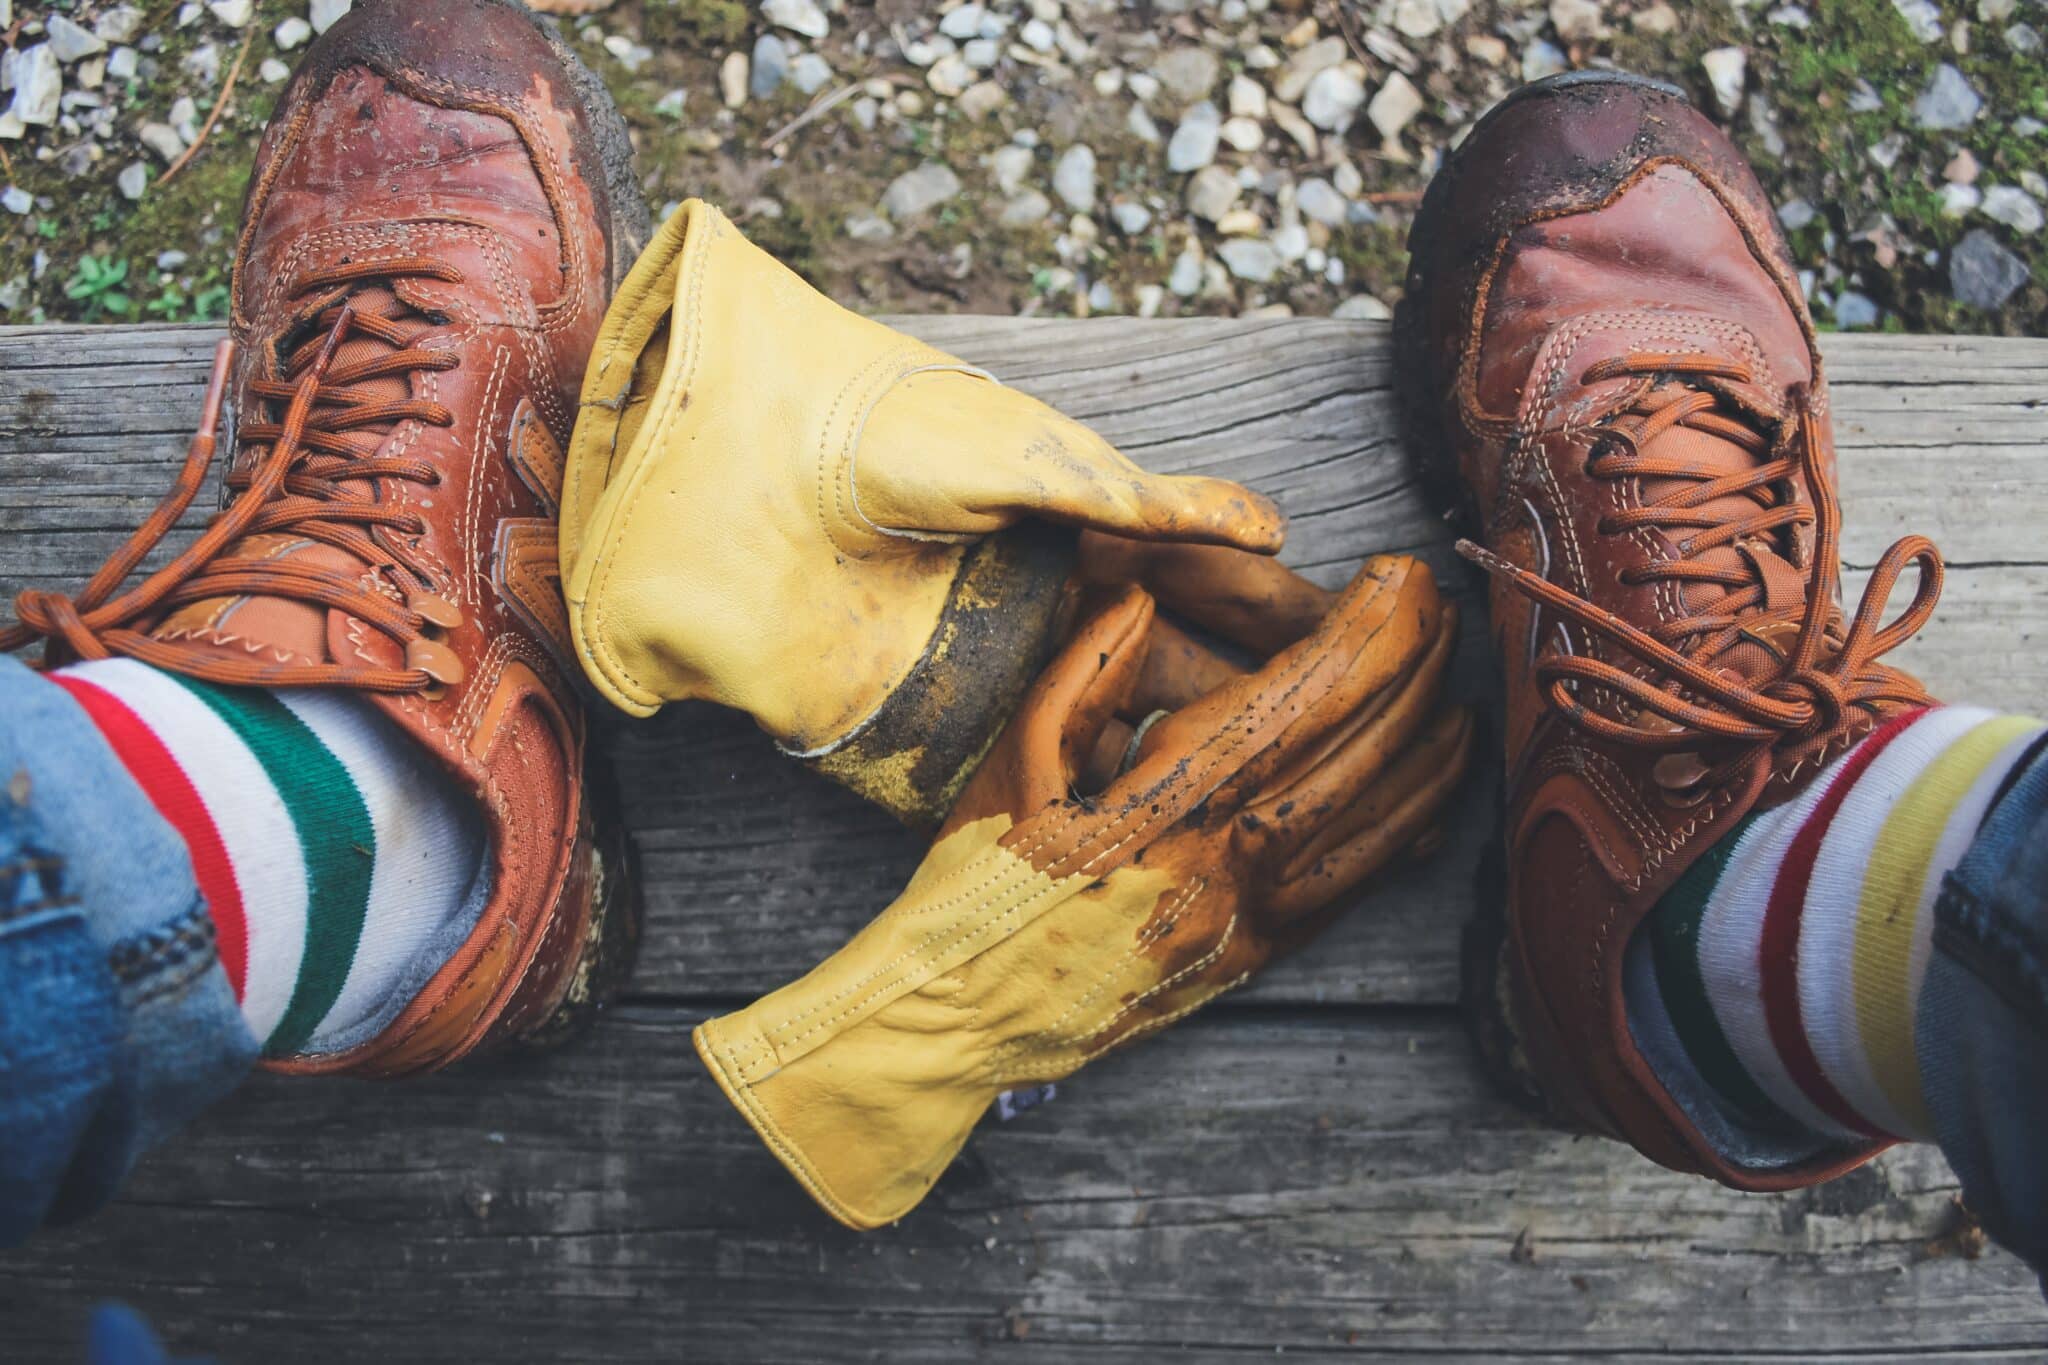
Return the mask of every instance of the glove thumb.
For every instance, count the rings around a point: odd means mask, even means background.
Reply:
[[[914,537],[985,534],[1031,516],[1136,539],[1232,546],[1269,555],[1279,549],[1284,538],[1285,519],[1268,499],[1234,482],[1207,477],[1158,475],[1143,470],[1096,433],[1033,398],[966,369],[927,369],[905,376],[874,406],[860,436],[852,479],[858,512],[880,532]]]

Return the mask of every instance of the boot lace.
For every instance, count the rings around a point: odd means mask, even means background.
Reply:
[[[1906,536],[1889,547],[1872,573],[1854,618],[1845,628],[1838,600],[1840,511],[1818,423],[1806,405],[1771,423],[1737,400],[1733,387],[1754,384],[1749,366],[1707,355],[1636,353],[1598,363],[1585,372],[1584,383],[1627,377],[1647,381],[1630,407],[1610,420],[1587,468],[1596,477],[1674,481],[1680,487],[1643,505],[1609,513],[1600,529],[1610,535],[1650,526],[1672,535],[1679,555],[1624,571],[1626,583],[1712,584],[1725,590],[1687,617],[1642,629],[1465,539],[1458,552],[1538,604],[1567,618],[1644,665],[1649,677],[1599,659],[1553,650],[1534,665],[1539,688],[1564,720],[1599,739],[1665,753],[1656,776],[1667,787],[1702,788],[1740,767],[1759,744],[1773,748],[1781,774],[1864,727],[1890,707],[1931,703],[1923,686],[1908,674],[1877,662],[1926,624],[1942,591],[1943,565],[1937,548],[1923,536]],[[1803,599],[1771,608],[1763,567],[1749,554],[1702,559],[1712,549],[1785,541],[1805,526],[1815,528]],[[1756,457],[1752,468],[1723,475],[1644,452],[1657,437],[1680,425],[1733,442]],[[1746,678],[1713,663],[1743,640],[1765,647],[1778,661],[1760,677]],[[1918,565],[1917,590],[1907,610],[1887,625],[1878,622],[1901,575]],[[1591,689],[1606,689],[1638,709],[1633,724],[1596,711],[1584,700]],[[1728,762],[1708,769],[1689,751],[1718,741],[1735,747]],[[1711,504],[1738,494],[1749,505],[1737,515]],[[1815,502],[1799,500],[1795,482],[1802,474]]]
[[[175,483],[144,522],[75,596],[31,589],[16,595],[16,623],[0,629],[0,653],[43,639],[45,667],[122,655],[167,670],[229,685],[345,687],[379,692],[430,692],[462,680],[460,659],[435,635],[460,623],[461,611],[440,591],[419,543],[428,528],[417,515],[344,486],[352,482],[394,478],[433,487],[442,476],[429,460],[378,455],[379,429],[404,420],[445,427],[455,420],[448,408],[423,400],[388,401],[353,386],[388,377],[456,368],[456,353],[414,344],[432,326],[407,317],[405,305],[359,306],[359,290],[409,277],[460,283],[460,271],[429,258],[344,264],[310,273],[298,282],[290,346],[270,375],[252,381],[248,396],[264,405],[264,419],[243,424],[236,442],[253,456],[231,468],[224,481],[233,498],[188,547],[132,588],[114,595],[177,522],[202,488],[216,451],[219,418],[234,357],[233,341],[218,347],[200,424]],[[343,611],[397,642],[405,652],[403,668],[235,659],[149,635],[148,624],[182,604],[240,595],[276,597]],[[263,557],[233,558],[227,552],[248,536],[281,533],[342,549],[369,567],[369,578]],[[384,343],[364,358],[337,360],[344,343],[361,337]]]

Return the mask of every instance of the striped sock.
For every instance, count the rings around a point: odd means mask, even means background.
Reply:
[[[158,810],[183,835],[216,928],[219,952],[247,1024],[269,1057],[332,1052],[375,1036],[466,937],[482,906],[485,837],[476,811],[425,753],[364,698],[320,691],[227,688],[118,659],[83,663],[52,675],[80,704]]]
[[[1699,1078],[1749,1126],[1775,1132],[1809,1131],[1836,1138],[1933,1138],[1914,1045],[1918,999],[1931,945],[1934,903],[1945,874],[1959,862],[2009,777],[2048,744],[2048,727],[2033,719],[1946,706],[1898,716],[1836,760],[1790,802],[1750,816],[1691,867],[1650,912],[1645,932],[1664,1013]]]

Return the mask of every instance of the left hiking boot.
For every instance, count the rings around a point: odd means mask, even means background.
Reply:
[[[1904,539],[1883,556],[1853,623],[1839,609],[1839,516],[1827,396],[1813,326],[1770,204],[1735,148],[1671,86],[1614,72],[1588,70],[1524,86],[1483,118],[1433,181],[1410,234],[1411,269],[1399,317],[1403,393],[1424,472],[1446,503],[1462,509],[1478,543],[1460,547],[1489,573],[1491,631],[1505,677],[1506,812],[1502,883],[1468,940],[1467,1007],[1487,1060],[1563,1122],[1624,1138],[1661,1163],[1757,1190],[1821,1181],[1869,1157],[1877,1143],[1833,1145],[1761,1166],[1732,1161],[1666,1089],[1632,1037],[1624,995],[1624,950],[1657,899],[1749,814],[1791,801],[1832,758],[1900,712],[1930,701],[1916,680],[1876,661],[1925,623],[1940,588],[1939,556],[1924,538]],[[1917,562],[1920,588],[1909,610],[1880,630],[1878,616],[1896,579]]]
[[[367,697],[476,804],[489,845],[487,898],[472,930],[376,1035],[336,1051],[267,1058],[274,1069],[384,1075],[432,1069],[502,1040],[549,1040],[585,1019],[627,972],[638,936],[622,835],[596,813],[556,571],[556,505],[583,368],[611,289],[647,233],[624,126],[601,86],[543,21],[509,0],[367,0],[310,49],[259,148],[236,258],[231,347],[223,347],[201,431],[175,488],[143,527],[76,597],[23,593],[0,648],[47,637],[56,661],[122,656],[208,684],[245,688],[326,688]],[[226,391],[238,416],[224,509],[183,553],[124,593],[121,585],[199,492]]]

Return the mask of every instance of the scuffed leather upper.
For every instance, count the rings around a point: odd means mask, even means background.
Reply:
[[[1427,380],[1488,550],[1644,630],[1694,614],[1701,596],[1672,581],[1629,582],[1630,571],[1681,555],[1677,534],[1663,527],[1603,528],[1603,520],[1645,501],[1644,479],[1598,478],[1588,468],[1602,427],[1646,393],[1650,381],[1627,375],[1587,382],[1593,364],[1632,353],[1693,354],[1744,363],[1755,378],[1734,396],[1759,424],[1807,411],[1826,440],[1826,392],[1804,300],[1766,200],[1738,152],[1674,92],[1619,78],[1529,91],[1486,120],[1454,158],[1437,222],[1452,228],[1418,250],[1410,282]],[[1870,1153],[1840,1151],[1796,1167],[1746,1171],[1723,1162],[1666,1093],[1630,1041],[1621,985],[1623,951],[1641,918],[1676,877],[1760,800],[1781,800],[1829,755],[1774,774],[1768,748],[1719,784],[1682,790],[1658,778],[1659,753],[1603,741],[1568,723],[1537,687],[1536,661],[1556,651],[1595,656],[1646,679],[1650,671],[1581,625],[1563,620],[1496,577],[1490,594],[1493,634],[1505,670],[1509,918],[1517,1029],[1547,1099],[1580,1122],[1623,1136],[1660,1162],[1750,1188],[1778,1188],[1828,1177]],[[1770,607],[1801,599],[1815,546],[1810,528],[1734,548],[1768,585]],[[1717,662],[1740,673],[1770,661],[1763,647],[1741,644]],[[1579,702],[1623,722],[1636,714],[1615,695],[1580,695]],[[1729,459],[1713,442],[1693,441],[1701,460]],[[1811,503],[1817,492],[1800,479],[1795,494]],[[1832,482],[1832,450],[1815,468]]]
[[[283,1069],[388,1073],[442,1065],[485,1041],[532,1027],[559,1002],[588,927],[587,822],[580,782],[584,730],[568,677],[553,522],[578,385],[607,295],[609,214],[591,131],[554,49],[528,16],[490,0],[395,0],[360,5],[315,46],[283,98],[259,151],[242,229],[233,294],[233,329],[242,349],[238,389],[280,367],[313,271],[372,260],[428,257],[454,268],[459,280],[398,275],[388,289],[434,329],[411,344],[452,351],[456,365],[379,382],[448,408],[453,423],[397,422],[377,451],[431,462],[437,483],[381,478],[353,489],[417,516],[423,532],[413,541],[461,618],[440,637],[461,663],[462,680],[426,692],[379,697],[380,705],[478,794],[494,850],[492,893],[475,933],[381,1036],[344,1055],[287,1060]],[[342,611],[260,596],[194,604],[164,625],[181,638],[286,656],[403,666],[397,644]],[[343,550],[283,536],[255,537],[236,551],[342,569],[392,593]]]

